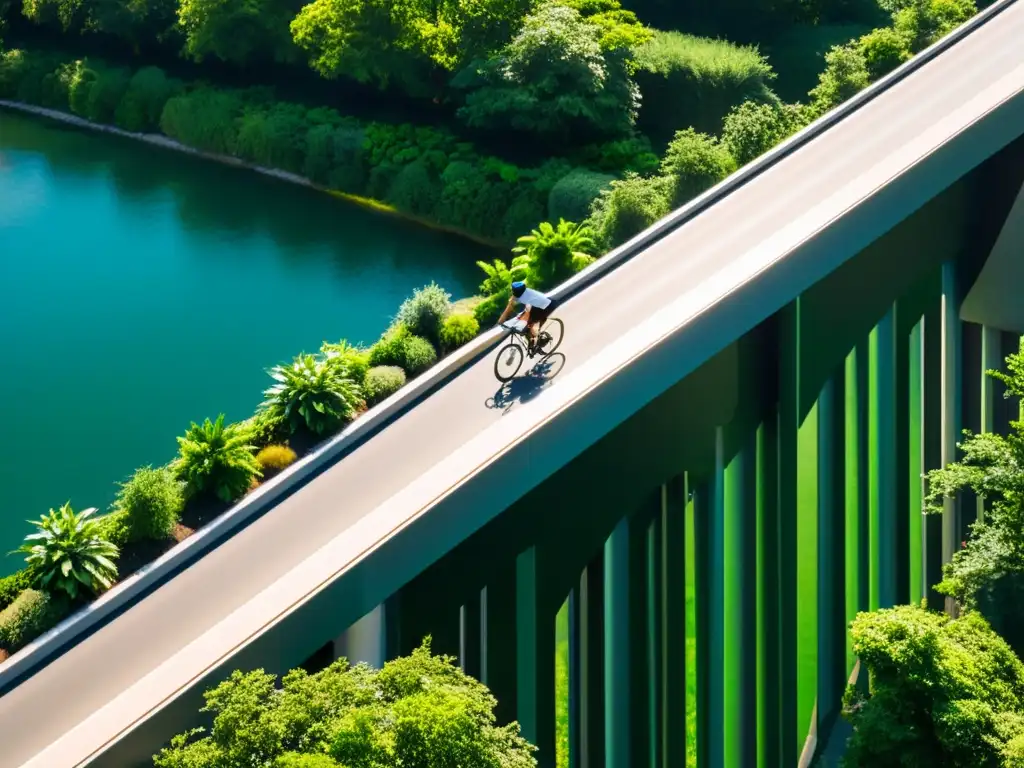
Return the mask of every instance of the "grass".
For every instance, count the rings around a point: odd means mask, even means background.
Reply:
[[[658,31],[653,38],[636,50],[636,61],[639,68],[654,73],[665,75],[678,69],[686,70],[695,81],[716,84],[738,83],[756,79],[769,80],[773,71],[756,47],[735,45],[726,41],[699,37],[673,31]]]

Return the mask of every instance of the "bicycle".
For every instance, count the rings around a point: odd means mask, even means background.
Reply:
[[[564,331],[564,324],[560,318],[549,317],[540,328],[536,349],[528,338],[525,321],[518,317],[514,317],[501,325],[511,332],[508,344],[500,349],[496,358],[494,369],[496,377],[501,383],[506,383],[515,377],[527,356],[532,359],[540,352],[545,359],[555,352],[562,342]]]

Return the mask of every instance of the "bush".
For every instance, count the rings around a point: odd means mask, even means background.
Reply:
[[[445,320],[451,312],[451,295],[434,282],[424,287],[415,290],[412,296],[402,303],[395,318],[396,322],[406,327],[413,334],[427,339],[434,343],[439,342],[442,327]]]
[[[893,28],[879,28],[861,37],[857,43],[857,47],[864,58],[869,77],[873,81],[884,76],[912,57],[908,39]]]
[[[238,122],[238,131],[234,151],[240,157],[263,167],[280,169],[299,174],[304,170],[305,156],[305,137],[308,127],[306,121],[306,110],[303,106],[282,102],[272,102],[268,104],[252,104],[245,107]]]
[[[289,423],[281,414],[258,409],[254,416],[238,424],[238,428],[246,434],[248,438],[246,442],[258,449],[274,443],[284,441],[288,438],[290,431]]]
[[[479,331],[480,325],[473,314],[454,314],[446,318],[441,334],[441,342],[445,350],[453,350],[471,341]]]
[[[481,327],[489,327],[495,325],[502,312],[505,308],[509,298],[510,291],[505,295],[500,295],[496,294],[488,297],[474,308],[473,313],[476,320]]]
[[[819,77],[819,83],[809,94],[817,113],[822,114],[836,107],[866,87],[870,82],[866,61],[862,52],[854,47],[848,45],[833,47],[825,56],[826,68]]]
[[[372,406],[382,401],[403,387],[406,382],[406,375],[403,369],[397,366],[376,366],[369,369],[367,373],[364,388],[367,404]]]
[[[305,754],[294,752],[290,752],[284,754],[277,758],[273,765],[273,768],[342,768],[339,764],[326,754]]]
[[[117,110],[131,82],[131,71],[124,68],[103,68],[97,71],[97,77],[90,90],[86,110],[86,117],[91,121],[104,124],[114,124]]]
[[[329,434],[338,430],[356,416],[363,403],[360,387],[348,375],[348,369],[340,357],[306,355],[298,355],[291,364],[275,366],[269,373],[276,383],[265,391],[266,398],[260,407],[288,421],[293,432],[303,426],[316,435]]]
[[[278,689],[276,677],[261,670],[245,673],[236,670],[226,681],[205,692],[206,708],[213,718],[212,735],[202,736],[202,728],[177,736],[154,759],[155,768],[195,768],[199,766],[272,766],[288,752],[313,753],[325,749],[343,766],[461,766],[476,768],[536,768],[533,747],[520,737],[518,724],[497,727],[492,713],[497,703],[485,686],[460,671],[451,658],[433,656],[427,641],[410,656],[389,661],[378,671],[361,664],[352,668],[344,658],[312,676],[301,669],[286,673]],[[290,768],[326,768],[321,760],[313,763],[283,763]]]
[[[560,284],[574,274],[590,264],[594,260],[588,251],[593,251],[595,247],[590,227],[561,220],[556,227],[547,222],[542,223],[528,235],[519,238],[513,252],[526,256],[527,282],[536,288],[547,289]]]
[[[637,122],[638,128],[658,144],[666,143],[680,129],[690,126],[701,132],[717,133],[727,112],[734,106],[746,100],[770,100],[774,98],[766,86],[776,76],[768,62],[755,48],[738,46],[724,41],[696,37],[676,32],[657,31],[652,40],[635,49],[636,79],[642,95],[641,107]]]
[[[163,539],[169,536],[178,522],[185,502],[183,485],[168,468],[147,466],[136,470],[132,477],[122,485],[115,502],[115,509],[123,514],[123,521],[127,529],[129,542],[147,539]]]
[[[168,100],[178,94],[182,88],[180,81],[168,77],[160,67],[150,66],[141,69],[133,75],[128,83],[123,97],[117,106],[114,116],[116,124],[125,130],[136,132],[149,132],[159,129],[162,112]]]
[[[366,138],[364,128],[349,121],[345,124],[337,126],[329,123],[316,125],[309,129],[306,138],[306,156],[304,170],[306,176],[318,183],[351,194],[362,194],[367,184],[367,160],[365,148]]]
[[[169,137],[189,146],[204,151],[223,154],[234,154],[238,139],[237,119],[241,116],[244,103],[239,93],[204,87],[188,93],[172,97],[166,102],[160,121],[161,130]]]
[[[501,243],[513,243],[521,233],[530,229],[545,218],[546,207],[532,190],[520,188],[521,191],[509,207],[502,219],[501,232]]]
[[[25,569],[16,572],[8,576],[0,578],[0,610],[2,610],[12,603],[23,591],[31,586],[32,580],[30,572]]]
[[[626,242],[671,212],[671,195],[675,182],[668,177],[662,176],[647,178],[628,173],[625,178],[612,183],[595,202],[591,217],[587,220],[601,246],[607,251]]]
[[[59,624],[69,614],[70,606],[67,600],[33,589],[26,589],[8,606],[0,614],[0,646],[13,654],[35,639]]]
[[[118,548],[104,538],[100,520],[91,516],[97,511],[94,507],[75,514],[69,503],[65,503],[57,512],[50,508],[49,514],[33,522],[38,531],[28,535],[17,551],[25,554],[34,586],[51,593],[63,593],[73,600],[78,599],[83,587],[95,594],[110,588],[118,575],[114,562],[119,555]]]
[[[425,163],[418,161],[404,166],[395,176],[385,197],[386,201],[400,210],[413,215],[424,216],[431,214],[436,207],[441,195],[440,183],[432,175]]]
[[[260,476],[260,470],[253,454],[253,446],[248,443],[250,432],[242,425],[224,425],[224,414],[220,414],[214,423],[207,418],[201,426],[193,422],[183,437],[178,437],[179,455],[172,465],[173,470],[178,478],[184,480],[188,495],[211,494],[225,502],[233,502],[245,494],[254,480]]]
[[[428,340],[411,334],[408,328],[401,324],[396,324],[393,328],[389,329],[380,340],[370,349],[370,365],[374,367],[381,366],[397,366],[403,369],[408,376],[414,376],[432,366],[436,361],[436,352]]]
[[[96,519],[99,524],[100,537],[108,541],[120,550],[130,541],[130,530],[123,512],[116,510]]]
[[[88,119],[89,112],[88,108],[92,89],[98,78],[97,73],[82,60],[77,60],[71,65],[72,71],[68,88],[68,107],[73,114]]]
[[[945,615],[911,606],[902,607],[858,614],[851,627],[853,651],[870,674],[871,692],[867,697],[850,686],[844,699],[844,713],[854,727],[843,761],[848,766],[911,765],[977,766],[984,765],[1006,765],[1001,756],[1009,741],[1024,734],[1024,666],[1005,643],[976,612],[954,620]]]
[[[270,445],[260,450],[256,456],[256,460],[260,467],[265,478],[269,477],[285,469],[297,460],[297,454],[290,447],[283,445]]]
[[[676,133],[663,158],[661,168],[662,174],[672,179],[672,207],[678,207],[693,199],[731,174],[736,168],[736,162],[725,147],[714,137],[696,132],[691,128]]]
[[[548,219],[553,222],[561,219],[578,222],[584,220],[589,214],[592,204],[599,196],[602,190],[607,189],[615,178],[613,175],[591,171],[585,168],[575,168],[560,179],[554,186],[549,194],[548,203]]]
[[[895,30],[907,40],[911,51],[917,53],[940,39],[978,12],[974,0],[911,0],[905,3],[899,3],[900,9],[893,14],[893,25]]]
[[[368,350],[353,346],[344,339],[337,343],[324,342],[321,347],[321,354],[330,359],[336,358],[345,371],[345,375],[357,384],[362,384],[369,366],[369,354]]]
[[[726,116],[722,133],[722,144],[740,166],[746,165],[806,125],[808,121],[807,110],[800,104],[784,105],[768,104],[748,101],[733,110]]]

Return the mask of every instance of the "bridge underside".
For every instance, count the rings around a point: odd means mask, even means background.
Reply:
[[[819,752],[838,715],[842,690],[855,667],[845,629],[856,612],[926,598],[932,607],[943,603],[929,588],[981,509],[975,499],[959,499],[940,517],[922,517],[923,473],[954,458],[960,429],[1000,430],[1017,414],[996,383],[982,374],[1018,348],[1016,296],[997,280],[978,280],[997,240],[1018,238],[1017,258],[999,257],[1019,265],[1020,239],[1006,223],[1024,180],[1024,140],[1017,140],[953,185],[778,313],[712,358],[402,588],[341,642],[330,641],[353,622],[349,600],[325,598],[230,661],[230,668],[261,666],[270,671],[328,663],[340,650],[372,661],[409,652],[429,633],[435,650],[457,656],[465,669],[488,684],[499,701],[499,720],[519,719],[526,737],[538,745],[541,768],[554,767],[556,738],[567,738],[571,767],[790,766]],[[196,691],[130,734],[93,764],[120,767],[146,763],[155,743],[192,725],[201,702]],[[973,286],[972,303],[1007,321],[999,328],[961,321],[959,311]],[[556,732],[556,701],[568,700],[568,731]]]

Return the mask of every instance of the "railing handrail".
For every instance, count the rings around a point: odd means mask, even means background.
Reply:
[[[22,649],[0,665],[0,697],[72,645],[96,631],[258,517],[383,428],[395,421],[489,350],[508,332],[495,327],[451,354],[371,410],[326,443],[245,497],[215,520]],[[779,162],[911,74],[1014,4],[1017,0],[999,0],[933,45],[710,189],[601,258],[550,292],[553,298],[564,301],[574,295]]]

